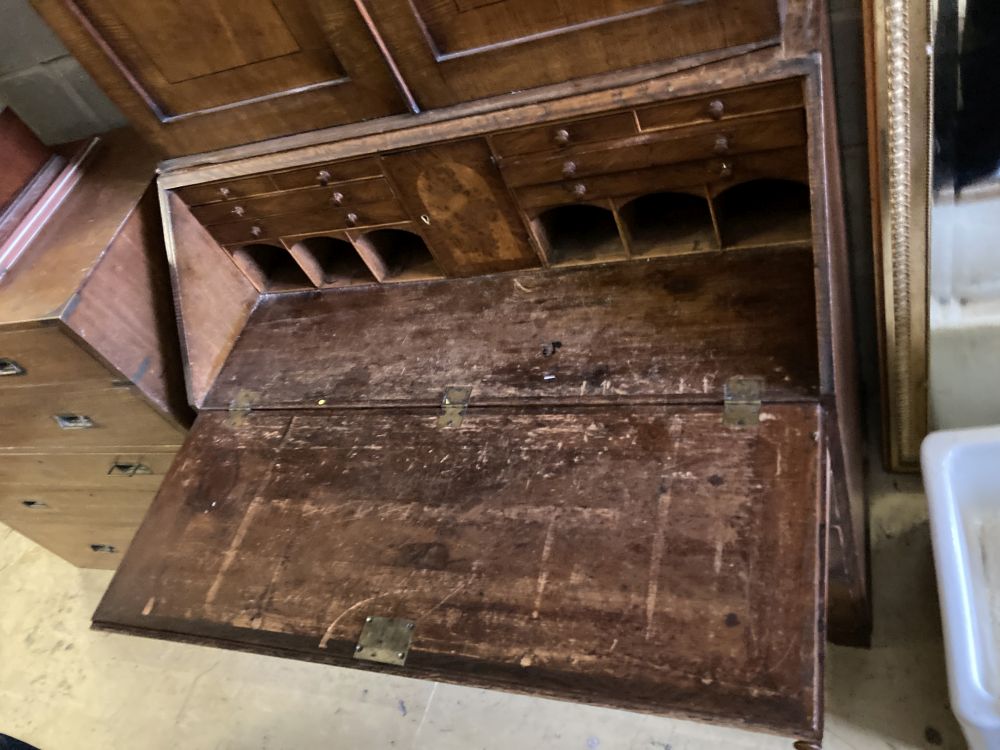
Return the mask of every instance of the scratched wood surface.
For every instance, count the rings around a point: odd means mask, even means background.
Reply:
[[[764,376],[768,400],[814,398],[818,386],[812,256],[808,249],[772,250],[686,259],[682,258],[535,274],[514,274],[411,285],[265,298],[254,311],[203,406],[226,409],[235,399],[258,406],[289,406],[387,404],[437,404],[446,386],[473,386],[473,403],[645,399],[721,400],[724,382],[733,375]]]
[[[437,428],[435,409],[257,411],[238,419],[216,412],[202,413],[94,617],[99,626],[367,668],[383,668],[351,657],[366,615],[408,618],[416,622],[413,647],[402,673],[756,726],[804,738],[818,734],[821,607],[818,472],[817,404],[765,405],[759,428],[725,429],[718,406],[472,408],[459,428]]]

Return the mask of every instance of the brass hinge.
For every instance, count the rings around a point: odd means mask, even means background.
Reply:
[[[241,426],[245,421],[248,414],[250,413],[253,401],[256,394],[252,391],[245,389],[241,389],[230,403],[228,411],[229,411],[228,425],[236,427]]]
[[[437,427],[457,427],[461,425],[468,406],[472,391],[472,387],[446,387],[442,402],[442,413],[438,416]]]
[[[412,637],[415,626],[412,621],[400,618],[390,618],[374,616],[367,616],[355,648],[354,657],[356,659],[400,666],[404,665],[411,646]]]
[[[758,424],[764,379],[756,376],[735,376],[728,379],[724,385],[724,403],[723,424],[732,427],[743,427]]]

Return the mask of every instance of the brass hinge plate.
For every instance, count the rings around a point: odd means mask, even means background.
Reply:
[[[252,404],[255,399],[256,394],[252,391],[245,389],[241,389],[230,403],[228,411],[229,415],[228,422],[230,426],[237,427],[242,425],[245,421],[251,410]]]
[[[761,405],[761,396],[764,385],[764,379],[760,377],[754,377],[735,376],[728,379],[724,385],[724,403],[723,422],[726,426],[735,427],[745,427],[758,424]]]
[[[354,657],[356,659],[398,666],[404,666],[409,651],[415,626],[412,621],[404,619],[370,616],[366,619],[355,648]]]
[[[442,413],[438,416],[437,424],[438,428],[451,427],[457,427],[461,425],[468,406],[472,391],[472,387],[446,387],[442,401]]]

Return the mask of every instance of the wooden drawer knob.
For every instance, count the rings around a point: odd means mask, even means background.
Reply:
[[[721,155],[728,154],[730,150],[730,141],[728,136],[720,135],[716,137],[713,149],[714,153]]]
[[[575,162],[571,160],[568,160],[563,163],[562,168],[562,175],[565,177],[571,177],[575,175],[577,171],[577,166]]]
[[[708,107],[708,113],[711,118],[717,120],[721,119],[725,112],[724,104],[720,99],[710,100]]]
[[[568,130],[564,128],[559,128],[554,133],[553,140],[557,145],[564,146],[568,144],[570,140],[570,134]]]
[[[250,229],[250,233],[252,237],[256,238],[260,238],[263,234],[263,229],[259,226],[254,225]]]
[[[727,178],[731,176],[733,172],[733,168],[732,163],[727,161],[723,161],[719,168],[719,177]]]
[[[357,226],[359,219],[358,214],[354,212],[349,212],[346,216],[346,221],[349,226]]]
[[[328,170],[320,170],[317,174],[317,181],[320,186],[327,186],[331,180],[331,176]]]
[[[569,188],[570,193],[574,196],[578,198],[582,198],[587,194],[588,190],[586,184],[582,183],[573,183]]]
[[[239,205],[235,205],[231,210],[232,214],[238,217],[242,217],[246,214],[245,208]]]
[[[338,206],[342,206],[344,202],[345,197],[343,193],[336,190],[332,195],[330,201],[332,205]]]

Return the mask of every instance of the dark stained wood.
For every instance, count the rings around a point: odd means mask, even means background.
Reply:
[[[427,0],[412,3],[401,0],[364,0],[374,24],[401,70],[420,108],[437,107],[709,51],[757,43],[776,43],[780,33],[777,4],[771,0],[711,0],[690,4],[650,2],[646,0],[582,0],[556,5],[527,0],[500,0],[488,3],[461,3]]]
[[[539,152],[557,152],[569,147],[591,142],[625,138],[637,134],[635,115],[630,110],[586,119],[567,121],[559,121],[540,126],[496,134],[488,138],[495,155],[503,158]]]
[[[399,198],[413,219],[423,222],[422,233],[438,265],[448,276],[466,276],[525,268],[541,265],[502,180],[491,160],[490,150],[484,140],[475,139],[437,145],[387,156],[382,159],[385,171],[396,187]]]
[[[13,110],[0,105],[0,164],[4,165],[0,173],[0,215],[45,166],[53,154],[16,115]]]
[[[722,427],[720,406],[663,406],[560,409],[470,409],[460,428],[437,428],[437,410],[253,411],[237,424],[225,413],[203,413],[94,617],[98,627],[484,686],[733,723],[808,738],[820,736],[822,581],[822,503],[818,490],[818,407],[814,404],[765,405],[758,428],[732,430]],[[416,623],[406,667],[388,668],[351,658],[366,615],[409,618]]]
[[[307,407],[324,398],[328,405],[438,404],[446,386],[473,386],[473,403],[519,403],[540,401],[693,399],[719,402],[725,380],[735,374],[764,376],[767,399],[815,398],[817,383],[811,253],[804,249],[716,256],[710,265],[700,258],[683,258],[538,274],[508,275],[407,286],[354,289],[335,293],[266,298],[254,312],[203,406],[222,409],[247,392],[256,406]],[[555,341],[561,344],[547,357]]]
[[[707,123],[769,112],[800,108],[804,103],[801,80],[792,78],[775,84],[731,90],[718,91],[708,95],[673,101],[638,109],[635,116],[641,131],[687,126],[700,123]]]
[[[250,0],[237,6],[218,0],[32,0],[35,7],[136,126],[171,155],[189,154],[322,127],[407,111],[393,77],[350,0],[313,3],[302,0]]]
[[[225,252],[193,217],[187,207],[176,195],[161,191],[161,205],[166,225],[171,233],[171,240],[168,245],[176,306],[180,327],[186,385],[190,404],[198,409],[225,360],[257,300],[258,292]]]

